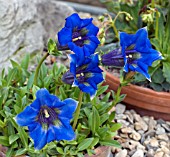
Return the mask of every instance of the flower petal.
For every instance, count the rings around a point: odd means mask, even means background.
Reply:
[[[136,37],[135,41],[136,45],[136,47],[146,47],[146,45],[149,49],[150,47],[150,43],[148,46],[148,35],[146,27],[139,29],[136,33],[135,35]]]
[[[58,114],[59,118],[61,116],[62,117],[66,117],[70,119],[72,118],[72,114],[73,114],[77,107],[78,102],[70,98],[66,99],[62,102],[65,104],[65,105],[60,108],[59,107],[60,113]]]
[[[89,43],[87,43],[84,45],[85,48],[87,48],[90,53],[90,54],[94,54],[96,49],[98,47],[98,45],[100,42],[97,42],[97,40],[96,40],[96,42],[90,39],[89,39],[89,41],[88,41]],[[89,55],[86,55],[86,56],[89,56]],[[97,37],[96,38],[97,39]],[[94,38],[93,39],[94,39]],[[97,42],[97,43],[96,42]]]
[[[53,125],[50,125],[48,129],[47,136],[47,143],[51,142],[52,141],[56,140],[56,136]]]
[[[89,93],[91,97],[92,96],[95,95],[96,91],[96,89],[91,86],[91,85],[87,83],[85,84],[79,84],[79,86],[80,90],[81,90],[86,93]]]
[[[86,26],[90,24],[91,23],[93,19],[91,18],[81,19],[77,13],[73,13],[72,15],[67,18],[66,17],[66,22],[65,26],[69,28],[77,28],[75,27],[80,28],[81,28]]]
[[[33,122],[32,123],[28,125],[29,132],[32,132],[37,126],[38,124],[39,126],[39,122],[35,121]]]
[[[61,140],[73,140],[75,138],[75,134],[71,126],[69,124],[66,128],[64,125],[59,125],[61,126],[54,126],[53,128],[55,132],[56,136],[56,140],[60,141]]]
[[[98,67],[99,61],[98,55],[91,55],[91,59],[90,57],[91,61],[88,65],[85,71],[87,71],[87,72],[91,70],[96,67]]]
[[[139,61],[143,62],[149,66],[151,66],[154,61],[162,59],[161,53],[160,53],[157,51],[153,49],[150,49],[149,52],[151,53],[148,53],[142,54],[142,58],[139,59]]]
[[[75,61],[77,65],[81,65],[83,63],[84,57],[84,53],[83,48],[81,48],[77,46],[73,43],[69,43],[68,46],[70,49],[71,50],[75,53],[77,57],[74,57],[74,60],[70,60],[72,61],[70,62],[74,61],[75,64]],[[71,55],[71,57],[72,59],[74,55]]]
[[[93,81],[96,84],[96,87],[98,83],[101,83],[104,80],[103,75],[102,73],[92,73],[92,76],[86,81],[90,83],[92,79]],[[90,82],[89,81],[90,81]]]
[[[60,102],[59,98],[57,96],[53,95],[51,95],[47,89],[43,88],[43,89],[38,90],[36,94],[37,99],[39,100],[42,106],[45,105],[50,106],[48,107],[52,107],[55,106],[56,102]]]
[[[85,27],[88,31],[87,35],[89,36],[92,35],[96,36],[99,30],[98,26],[97,28],[93,23],[91,23]]]
[[[61,46],[65,46],[66,45],[70,42],[72,42],[72,30],[69,28],[63,27],[65,28],[60,29],[62,30],[58,32],[58,40]]]
[[[120,44],[123,48],[123,46],[127,47],[131,45],[135,42],[136,36],[133,34],[128,34],[124,32],[120,32],[119,34],[120,38]]]
[[[36,128],[32,131],[30,132],[30,136],[34,141],[34,145],[35,149],[41,150],[39,149],[41,149],[46,145],[47,141],[47,130],[43,130],[42,126],[39,124],[37,124]]]
[[[32,123],[36,120],[36,116],[38,115],[38,111],[33,108],[29,106],[27,106],[21,113],[17,115],[15,119],[17,123],[21,126],[26,126]]]
[[[66,18],[66,21],[65,26],[68,28],[72,28],[73,29],[75,27],[79,26],[80,28],[81,24],[81,20],[77,13],[73,13],[72,15]]]

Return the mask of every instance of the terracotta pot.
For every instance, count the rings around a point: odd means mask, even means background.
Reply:
[[[111,152],[111,147],[107,146],[101,146],[99,147],[94,150],[96,154],[94,155],[89,156],[89,155],[86,154],[84,157],[113,157],[113,156]]]
[[[127,107],[127,108],[132,108],[143,115],[147,115],[154,116],[156,119],[161,118],[165,120],[170,120],[170,93],[166,92],[157,92],[148,88],[146,88],[139,86],[130,84],[122,89],[122,94],[127,94],[126,98],[122,101],[128,104]],[[109,90],[112,90],[117,91],[117,89],[120,83],[118,78],[114,76],[110,73],[104,70],[106,73],[106,80],[104,83],[104,85],[109,85]]]

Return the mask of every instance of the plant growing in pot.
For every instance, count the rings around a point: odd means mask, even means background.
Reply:
[[[163,118],[169,120],[170,109],[169,106],[170,99],[169,88],[170,83],[169,80],[169,76],[170,62],[169,58],[170,54],[170,50],[168,42],[170,38],[169,28],[170,26],[170,12],[167,6],[170,6],[169,1],[160,2],[154,1],[151,3],[144,4],[144,1],[134,3],[133,5],[126,4],[120,5],[119,11],[127,12],[136,6],[141,6],[135,8],[138,9],[135,14],[131,14],[132,18],[133,18],[134,24],[136,23],[138,27],[143,26],[147,26],[148,33],[152,46],[158,51],[162,53],[163,59],[155,62],[152,65],[149,69],[149,73],[151,77],[152,83],[145,76],[138,73],[134,76],[132,83],[134,83],[129,85],[130,86],[122,88],[122,93],[127,94],[126,99],[125,97],[124,102],[130,104],[130,108],[135,108],[142,114],[155,116],[157,118]],[[106,71],[106,80],[105,84],[110,84],[109,88],[113,90],[117,90],[119,83],[119,79]],[[126,14],[115,20],[110,19],[109,27],[113,27],[113,23],[116,29],[122,31],[122,27],[118,25],[120,20],[125,19],[123,23],[129,23],[126,19]],[[109,48],[108,52],[114,50],[114,48],[111,49]],[[112,29],[112,34],[114,34],[115,29]],[[150,52],[145,49],[145,52],[148,53]],[[114,63],[111,65],[113,66],[116,64]],[[107,37],[107,31],[105,36]],[[110,1],[112,3],[116,3],[111,1]],[[131,27],[130,23],[129,27]],[[125,28],[125,30],[129,28]],[[115,45],[112,46],[115,47]],[[124,64],[121,65],[124,66]],[[113,57],[114,60],[114,56]]]
[[[80,19],[76,12],[66,19],[65,27],[58,33],[58,43],[57,43],[50,39],[48,43],[48,50],[40,60],[34,72],[29,70],[28,69],[30,58],[28,54],[20,64],[12,60],[11,59],[12,68],[8,68],[7,75],[4,69],[1,74],[0,81],[0,144],[7,147],[2,151],[0,150],[1,155],[9,157],[11,156],[28,155],[33,157],[36,156],[84,156],[86,153],[86,156],[95,154],[95,148],[102,146],[111,146],[120,147],[120,145],[114,138],[116,132],[122,125],[114,122],[115,112],[109,112],[116,103],[121,101],[124,97],[119,94],[115,95],[112,93],[103,94],[108,88],[108,86],[101,86],[103,80],[104,80],[102,71],[99,67],[99,63],[98,54],[94,53],[99,43],[97,36],[98,28],[92,24],[92,18],[88,19]],[[70,69],[67,69],[64,65],[58,66],[54,63],[51,69],[42,62],[50,55],[54,55],[58,57],[63,49],[70,49],[73,53],[69,55],[70,61]],[[110,101],[110,96],[114,97],[115,101]],[[105,150],[109,147],[101,147]]]

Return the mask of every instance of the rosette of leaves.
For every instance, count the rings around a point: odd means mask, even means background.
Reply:
[[[54,63],[51,69],[43,63],[40,69],[39,74],[37,80],[37,86],[33,85],[34,79],[34,72],[28,70],[30,60],[30,56],[26,55],[21,64],[19,64],[11,59],[12,67],[8,69],[8,73],[6,74],[4,69],[0,76],[0,144],[7,147],[6,157],[16,156],[25,154],[32,157],[43,156],[49,157],[50,156],[74,156],[83,157],[85,153],[93,154],[95,148],[101,145],[120,147],[119,143],[112,138],[116,135],[116,131],[121,127],[121,124],[116,123],[112,120],[114,120],[115,113],[108,114],[108,111],[113,103],[109,100],[110,96],[115,94],[110,93],[110,92],[104,95],[103,94],[108,88],[108,86],[103,86],[99,85],[97,93],[95,98],[91,102],[89,94],[84,94],[83,98],[83,102],[80,114],[78,121],[78,126],[75,131],[76,135],[76,139],[72,141],[54,141],[47,144],[43,149],[39,151],[34,149],[33,140],[29,136],[27,127],[21,127],[16,124],[14,117],[21,112],[28,104],[32,103],[35,98],[35,94],[38,89],[42,88],[46,88],[51,94],[58,95],[61,100],[63,100],[69,97],[78,100],[79,95],[80,91],[78,88],[74,88],[70,85],[64,84],[61,80],[63,73],[67,70],[65,66],[62,65],[59,67]]]

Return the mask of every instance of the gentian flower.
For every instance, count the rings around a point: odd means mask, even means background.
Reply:
[[[116,48],[118,49],[113,50],[110,52],[101,56],[102,61],[101,59],[101,61],[103,65],[110,66],[114,66],[118,68],[119,66],[120,68],[124,66],[125,62],[124,64],[124,58],[122,54],[121,48]]]
[[[86,93],[89,93],[92,99],[95,95],[97,90],[97,84],[101,83],[103,80],[102,70],[98,67],[99,63],[98,55],[85,56],[85,55],[81,58],[75,54],[72,54],[69,56],[71,61],[70,64],[70,70],[64,74],[62,79],[64,83],[71,84],[74,86],[78,86],[80,90]],[[81,54],[85,54],[84,49],[77,47],[75,47],[74,52],[75,52],[79,51]]]
[[[35,149],[41,149],[48,143],[54,140],[60,141],[61,140],[72,140],[75,138],[75,134],[70,124],[70,119],[72,119],[72,115],[75,110],[77,106],[77,101],[74,100],[70,98],[63,100],[65,101],[60,101],[60,100],[57,96],[49,94],[48,90],[44,89],[39,89],[36,94],[36,98],[33,102],[33,103],[26,107],[21,113],[16,116],[16,122],[21,126],[28,126],[30,136],[34,141],[34,145]]]
[[[99,43],[100,43],[97,37],[96,36],[99,30],[92,22],[93,19],[91,18],[85,19],[81,19],[76,12],[70,16],[66,18],[66,20],[65,27],[61,29],[62,30],[58,32],[58,49],[61,50],[65,49],[69,49],[73,50],[73,47],[77,46],[80,47],[86,47],[88,50],[89,48],[89,53],[92,54],[93,54]],[[90,55],[89,54],[85,54],[88,55]]]
[[[161,53],[155,50],[151,47],[151,44],[148,38],[148,33],[146,29],[147,28],[141,28],[135,33],[137,34],[129,34],[122,32],[120,32],[120,41],[121,49],[118,49],[111,52],[102,56],[102,63],[105,65],[120,66],[124,65],[124,70],[126,72],[133,71],[138,72],[142,74],[149,80],[151,80],[150,76],[148,73],[148,66],[151,66],[153,62],[157,60],[162,59]]]

